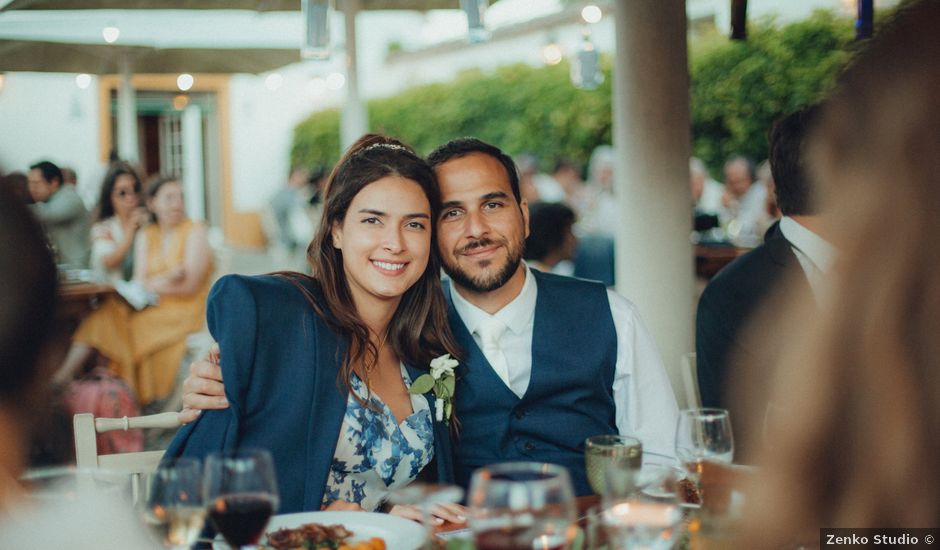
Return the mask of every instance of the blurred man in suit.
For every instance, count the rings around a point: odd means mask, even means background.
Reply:
[[[830,267],[834,252],[831,245],[820,235],[820,212],[813,200],[813,187],[804,167],[803,143],[817,110],[814,105],[780,119],[770,131],[770,156],[771,168],[776,185],[777,201],[784,218],[768,230],[764,244],[736,260],[721,271],[710,281],[699,301],[696,323],[696,344],[698,377],[703,406],[731,408],[732,419],[744,415],[726,398],[729,384],[728,367],[732,360],[745,364],[756,355],[747,346],[744,330],[759,307],[790,272],[794,273],[797,287],[795,292],[811,293],[817,300],[823,291],[822,276]]]

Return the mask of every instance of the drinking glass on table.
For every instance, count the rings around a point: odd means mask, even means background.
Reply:
[[[278,507],[278,493],[272,457],[268,451],[257,449],[241,449],[243,450],[211,453],[206,460],[204,485],[209,517],[217,530],[233,549],[251,548],[258,543],[271,516]]]
[[[704,467],[703,463],[710,461],[729,465],[733,459],[734,445],[729,412],[723,409],[701,408],[680,411],[676,434],[676,456],[687,471],[691,480],[697,484]]]
[[[642,468],[642,443],[637,439],[629,436],[613,435],[598,435],[589,437],[585,441],[585,461],[587,476],[592,489],[597,494],[605,497],[611,495],[624,496],[633,490],[636,483],[636,477]]]
[[[572,486],[567,470],[561,466],[539,463],[519,462],[497,464],[478,469],[472,476],[468,493],[469,523],[477,550],[568,550],[575,538],[578,529],[574,526],[576,511]]]
[[[192,458],[178,458],[163,464],[152,474],[148,490],[142,500],[144,521],[155,533],[162,544],[167,548],[188,549],[195,542],[204,526],[206,511],[202,496],[202,471],[200,462]]]

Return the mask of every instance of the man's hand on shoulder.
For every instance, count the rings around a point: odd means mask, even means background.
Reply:
[[[217,344],[213,344],[205,358],[190,364],[189,374],[183,383],[183,409],[178,415],[180,422],[184,424],[195,421],[203,410],[223,409],[228,407],[228,402],[224,395],[224,386],[222,382],[222,373],[219,365],[220,359],[220,351]]]

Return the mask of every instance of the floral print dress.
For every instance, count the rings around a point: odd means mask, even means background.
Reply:
[[[354,374],[351,381],[351,390],[326,486],[322,503],[324,507],[337,500],[358,503],[365,511],[375,511],[383,502],[389,492],[409,484],[433,458],[433,419],[427,399],[422,395],[411,395],[413,413],[398,424],[388,406],[375,394],[368,396],[365,384]],[[402,377],[407,387],[411,387],[411,380],[405,368],[401,366]],[[354,397],[353,393],[372,405],[373,410],[360,404]]]

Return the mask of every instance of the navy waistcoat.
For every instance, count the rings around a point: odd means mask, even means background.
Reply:
[[[577,495],[592,494],[587,481],[584,462],[584,439],[592,435],[617,433],[612,389],[617,353],[616,333],[605,288],[602,284],[530,270],[527,275],[534,276],[538,291],[534,320],[532,350],[532,371],[529,386],[521,399],[497,376],[453,307],[449,290],[445,285],[451,326],[466,355],[457,370],[455,409],[461,423],[455,458],[455,475],[458,483],[466,488],[473,470],[484,465],[508,461],[535,461],[556,463],[569,469]]]

